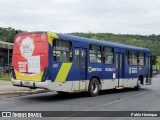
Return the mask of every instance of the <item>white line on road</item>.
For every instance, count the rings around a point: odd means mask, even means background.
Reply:
[[[154,90],[159,90],[160,88],[154,88],[156,89],[151,89]]]
[[[104,105],[106,105],[106,106],[114,103],[119,102],[125,99],[120,99],[118,100],[117,100],[110,102]]]
[[[119,102],[124,100],[122,97],[121,99],[110,102],[105,104],[107,107],[107,105],[111,105],[111,104]],[[141,92],[143,93],[139,93],[133,96],[137,96],[147,93],[145,92]]]
[[[133,96],[138,96],[146,93],[147,92],[143,92],[135,95]]]

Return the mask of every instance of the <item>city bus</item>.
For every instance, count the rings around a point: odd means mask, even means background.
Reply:
[[[80,92],[86,91],[92,96],[98,95],[100,90],[113,89],[133,88],[138,89],[144,85],[152,85],[152,73],[151,52],[149,49],[119,44],[103,41],[80,37],[65,34],[49,32],[28,32],[26,33],[22,33],[15,36],[13,52],[12,61],[12,84],[15,86],[27,87],[32,88],[42,88],[56,91],[60,94]]]

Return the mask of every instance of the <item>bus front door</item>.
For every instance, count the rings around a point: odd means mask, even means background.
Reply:
[[[118,88],[122,87],[123,83],[122,84],[122,79],[124,76],[123,77],[124,71],[124,64],[123,66],[124,62],[123,63],[124,59],[124,54],[122,53],[116,53],[116,80],[117,78],[118,82],[116,82],[116,88]]]
[[[74,55],[75,71],[74,72],[75,74],[74,75],[77,80],[77,82],[75,83],[73,83],[73,88],[76,92],[76,90],[79,91],[85,91],[86,89],[86,81],[84,80],[88,79],[85,77],[87,77],[86,73],[87,67],[86,65],[87,61],[86,53],[87,53],[85,48],[76,48],[75,47],[74,52],[75,50]]]

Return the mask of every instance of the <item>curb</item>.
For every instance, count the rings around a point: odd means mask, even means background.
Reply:
[[[152,77],[160,77],[160,75],[155,75]]]
[[[42,93],[49,92],[49,90],[41,89],[37,89],[39,90],[35,90],[21,91],[4,91],[0,92],[0,95],[15,95],[28,94],[35,94]]]

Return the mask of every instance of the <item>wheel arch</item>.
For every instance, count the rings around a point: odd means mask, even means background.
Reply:
[[[139,75],[138,78],[138,79],[143,86],[144,83],[144,76],[143,75]]]

